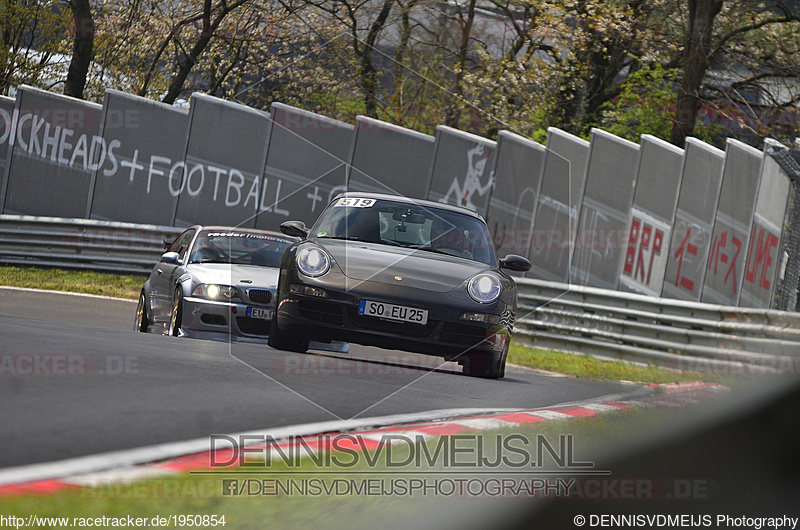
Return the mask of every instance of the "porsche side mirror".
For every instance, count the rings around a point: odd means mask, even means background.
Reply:
[[[176,264],[178,264],[180,260],[180,255],[176,252],[167,252],[161,255],[161,261]]]
[[[306,226],[303,221],[286,221],[281,224],[279,228],[281,233],[291,237],[297,237],[305,239],[308,236],[309,230]]]
[[[530,270],[532,265],[528,259],[518,255],[510,254],[499,261],[501,268],[519,272],[525,272]]]

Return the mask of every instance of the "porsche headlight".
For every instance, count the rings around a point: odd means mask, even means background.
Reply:
[[[480,274],[470,279],[468,286],[468,291],[471,297],[476,301],[480,303],[491,303],[495,301],[499,298],[502,291],[502,286],[499,280],[496,276],[489,274]]]
[[[236,296],[236,291],[232,286],[215,284],[199,284],[193,291],[192,295],[197,297],[214,300],[230,300]]]
[[[297,253],[296,262],[298,269],[305,275],[311,277],[318,277],[327,273],[330,268],[330,259],[326,253],[318,248],[311,247],[303,249]]]

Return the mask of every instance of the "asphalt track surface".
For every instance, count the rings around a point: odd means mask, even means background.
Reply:
[[[634,385],[581,381],[509,366],[503,380],[487,380],[462,376],[459,367],[452,362],[432,371],[438,360],[429,357],[354,346],[348,354],[296,354],[274,350],[265,345],[177,338],[132,332],[136,302],[0,288],[0,469],[155,444],[315,422],[459,408],[493,409],[534,408],[598,398],[619,397],[638,391]]]

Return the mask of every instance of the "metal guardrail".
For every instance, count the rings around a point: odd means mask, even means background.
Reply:
[[[800,373],[800,313],[726,306],[689,302],[518,277],[519,296],[515,340],[529,345],[655,364],[676,369],[723,373],[756,372]],[[183,229],[173,227],[90,220],[8,215],[0,215],[0,263],[63,267],[131,273],[148,273],[164,249],[164,241],[174,239]]]
[[[62,267],[126,273],[148,273],[164,251],[164,241],[174,239],[183,229],[173,227],[79,219],[70,219],[2,214],[0,218],[0,262],[18,265]]]
[[[515,340],[534,346],[656,364],[672,369],[720,373],[800,373],[800,314],[782,311],[744,308],[682,301],[532,279],[517,279],[519,295]]]

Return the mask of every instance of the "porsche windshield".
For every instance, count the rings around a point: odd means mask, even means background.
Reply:
[[[495,254],[486,226],[480,219],[453,211],[385,200],[348,198],[338,200],[323,213],[311,230],[310,237],[341,239],[405,247],[460,257],[496,266]]]
[[[246,232],[203,230],[198,236],[192,249],[189,260],[190,263],[207,263],[211,262],[274,267],[280,267],[281,259],[285,250],[291,245],[292,241],[265,234]]]

